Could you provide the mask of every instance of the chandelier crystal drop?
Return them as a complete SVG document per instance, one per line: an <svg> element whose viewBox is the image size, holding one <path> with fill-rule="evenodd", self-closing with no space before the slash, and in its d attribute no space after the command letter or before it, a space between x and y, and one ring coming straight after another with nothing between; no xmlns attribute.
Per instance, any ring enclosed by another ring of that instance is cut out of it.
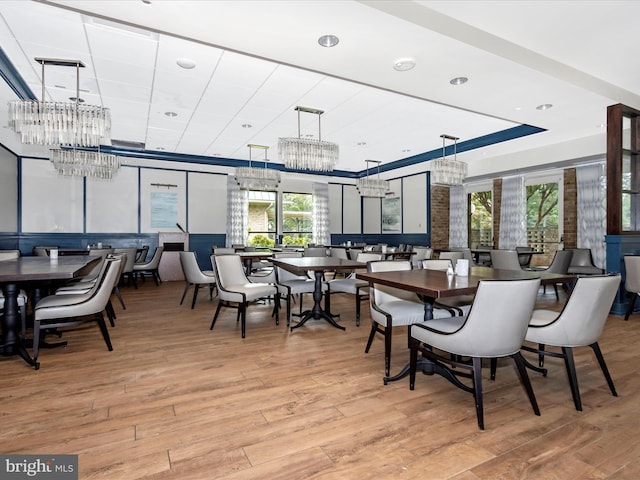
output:
<svg viewBox="0 0 640 480"><path fill-rule="evenodd" d="M79 93L79 69L85 66L80 60L64 60L40 58L35 58L36 62L40 63L42 67L42 100L22 100L9 102L9 110L8 114L9 126L20 135L22 143L26 144L49 145L64 145L84 147L98 146L103 138L110 136L111 121L109 109L100 106L83 104L80 99ZM45 101L45 65L62 66L72 66L76 68L76 93L75 102L65 102Z"/></svg>
<svg viewBox="0 0 640 480"><path fill-rule="evenodd" d="M54 167L59 174L65 176L79 176L100 179L112 179L113 175L120 169L120 160L118 156L97 151L91 151L71 149L52 149L50 159Z"/></svg>
<svg viewBox="0 0 640 480"><path fill-rule="evenodd" d="M298 137L281 137L278 141L278 148L279 158L288 169L328 172L332 171L339 157L339 148L338 144L321 140L320 117L325 111L298 106L294 109L298 112ZM301 138L300 131L300 112L310 113L318 115L318 139Z"/></svg>
<svg viewBox="0 0 640 480"><path fill-rule="evenodd" d="M390 190L390 185L388 181L379 178L379 169L380 161L366 160L367 164L367 172L366 177L357 179L356 187L361 197L383 198ZM377 177L375 178L369 175L369 163L377 163Z"/></svg>
<svg viewBox="0 0 640 480"><path fill-rule="evenodd" d="M237 167L235 171L235 178L241 190L252 190L271 191L276 190L281 181L280 171L266 168L268 163L267 152L268 146L248 144L249 150L249 167ZM264 168L252 167L252 149L264 149Z"/></svg>
<svg viewBox="0 0 640 480"><path fill-rule="evenodd" d="M468 163L457 160L457 142L460 138L449 135L443 134L440 136L443 140L442 157L431 162L431 182L433 185L448 186L457 186L462 185L468 174ZM445 144L446 140L452 140L454 143L454 159L447 159L445 152Z"/></svg>

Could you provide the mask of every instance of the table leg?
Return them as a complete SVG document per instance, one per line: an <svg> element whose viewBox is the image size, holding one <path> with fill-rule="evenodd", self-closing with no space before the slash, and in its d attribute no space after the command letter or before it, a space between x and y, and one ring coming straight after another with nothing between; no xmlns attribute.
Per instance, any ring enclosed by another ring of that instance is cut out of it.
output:
<svg viewBox="0 0 640 480"><path fill-rule="evenodd" d="M245 266L245 270L247 277L251 274L252 266L252 262L253 262L252 258L248 257L250 258L244 258L243 261Z"/></svg>
<svg viewBox="0 0 640 480"><path fill-rule="evenodd" d="M7 356L18 354L28 363L32 366L38 365L30 356L26 350L18 333L20 329L18 305L17 299L19 291L17 284L5 284L3 287L3 293L5 298L4 311L2 318L2 336L0 340L0 354Z"/></svg>
<svg viewBox="0 0 640 480"><path fill-rule="evenodd" d="M313 293L314 305L312 309L304 312L300 322L291 328L291 331L303 325L308 320L312 318L315 319L324 319L333 326L344 331L346 328L336 323L331 314L323 310L321 306L322 292L323 272L317 269L314 273L314 291Z"/></svg>

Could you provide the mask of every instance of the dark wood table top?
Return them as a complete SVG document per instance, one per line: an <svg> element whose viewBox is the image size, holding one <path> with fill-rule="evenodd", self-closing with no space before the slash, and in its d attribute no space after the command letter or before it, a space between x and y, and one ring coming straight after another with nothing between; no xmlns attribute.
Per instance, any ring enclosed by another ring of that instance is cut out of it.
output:
<svg viewBox="0 0 640 480"><path fill-rule="evenodd" d="M345 270L351 270L366 267L365 263L334 257L302 257L298 258L274 258L271 263L295 274L303 274L308 271Z"/></svg>
<svg viewBox="0 0 640 480"><path fill-rule="evenodd" d="M100 261L101 257L88 255L83 255L79 256L63 256L54 261L48 257L32 256L26 256L15 259L0 262L0 283L13 283L29 281L60 280L67 279L71 279L82 275L93 267L96 262Z"/></svg>
<svg viewBox="0 0 640 480"><path fill-rule="evenodd" d="M469 276L463 276L455 275L450 277L443 271L420 269L371 273L357 273L357 278L374 283L385 285L415 292L428 297L436 298L472 294L476 292L480 280L512 280L536 278L540 278L542 285L567 282L574 280L576 276L530 271L504 270L485 267L471 267Z"/></svg>

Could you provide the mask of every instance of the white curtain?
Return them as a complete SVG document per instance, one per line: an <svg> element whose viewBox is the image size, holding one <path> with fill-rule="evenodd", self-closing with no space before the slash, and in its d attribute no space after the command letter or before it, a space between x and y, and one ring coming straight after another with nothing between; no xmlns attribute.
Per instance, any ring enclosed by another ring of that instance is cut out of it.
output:
<svg viewBox="0 0 640 480"><path fill-rule="evenodd" d="M331 245L329 210L329 191L328 184L315 182L313 184L313 212L312 216L313 224L313 242L318 245Z"/></svg>
<svg viewBox="0 0 640 480"><path fill-rule="evenodd" d="M449 247L464 248L468 247L468 233L467 196L465 186L450 187L450 198Z"/></svg>
<svg viewBox="0 0 640 480"><path fill-rule="evenodd" d="M499 242L499 249L515 249L516 246L527 246L527 240L526 219L527 214L526 207L526 192L524 176L516 176L503 178L502 183L501 211L500 215Z"/></svg>
<svg viewBox="0 0 640 480"><path fill-rule="evenodd" d="M248 234L248 191L244 190L240 190L234 175L227 175L227 207L226 246L230 247L234 244L245 244Z"/></svg>
<svg viewBox="0 0 640 480"><path fill-rule="evenodd" d="M606 194L605 163L599 163L576 167L577 195L577 248L590 248L595 265L604 269L606 265L606 252L604 240L606 232Z"/></svg>

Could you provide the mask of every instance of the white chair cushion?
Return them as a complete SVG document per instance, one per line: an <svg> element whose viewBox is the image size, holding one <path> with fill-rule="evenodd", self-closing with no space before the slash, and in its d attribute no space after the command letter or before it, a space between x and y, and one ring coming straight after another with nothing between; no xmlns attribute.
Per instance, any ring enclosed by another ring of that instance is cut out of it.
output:
<svg viewBox="0 0 640 480"><path fill-rule="evenodd" d="M221 298L225 300L236 302L241 302L243 301L241 293L244 293L247 301L252 301L261 298L271 296L276 294L277 290L275 286L267 283L244 283L246 284L230 285L225 288L226 292L221 292Z"/></svg>
<svg viewBox="0 0 640 480"><path fill-rule="evenodd" d="M377 305L380 309L391 315L393 326L401 326L424 322L424 304L420 302L412 302L404 300L394 300ZM387 326L386 316L374 309L371 309L371 316L379 325ZM445 317L452 318L448 312L442 310L434 309L433 314L434 318Z"/></svg>
<svg viewBox="0 0 640 480"><path fill-rule="evenodd" d="M331 290L337 292L341 292L346 293L355 294L360 286L361 293L367 293L368 282L354 278L345 278L343 279L337 279L327 282Z"/></svg>

